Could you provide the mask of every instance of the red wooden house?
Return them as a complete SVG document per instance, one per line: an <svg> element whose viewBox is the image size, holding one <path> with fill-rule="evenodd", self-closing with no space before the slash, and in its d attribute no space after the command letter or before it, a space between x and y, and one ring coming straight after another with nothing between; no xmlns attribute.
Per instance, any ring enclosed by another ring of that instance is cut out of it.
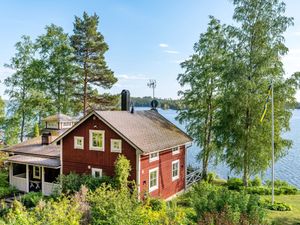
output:
<svg viewBox="0 0 300 225"><path fill-rule="evenodd" d="M190 144L192 140L190 137L161 115L155 109L143 111L129 111L129 96L128 92L123 92L122 97L122 111L93 111L91 112L62 134L53 140L51 145L55 148L59 148L59 163L60 173L67 174L71 172L90 174L96 177L100 177L103 175L114 176L114 163L120 153L124 155L130 160L132 169L130 179L135 181L138 186L141 196L148 192L151 196L166 199L170 198L185 189L186 181L186 165L187 148ZM17 163L9 159L10 163Z"/></svg>

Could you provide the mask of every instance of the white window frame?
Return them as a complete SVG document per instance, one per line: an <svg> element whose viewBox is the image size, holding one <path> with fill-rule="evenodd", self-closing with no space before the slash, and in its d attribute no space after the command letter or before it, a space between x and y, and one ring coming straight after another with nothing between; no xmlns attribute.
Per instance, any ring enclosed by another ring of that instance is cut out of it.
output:
<svg viewBox="0 0 300 225"><path fill-rule="evenodd" d="M149 170L149 193L154 191L158 189L159 187L159 168L157 167ZM154 172L156 171L157 176L156 177L156 181L157 179L156 185L152 187L150 186L151 184L151 173Z"/></svg>
<svg viewBox="0 0 300 225"><path fill-rule="evenodd" d="M83 150L84 148L84 137L78 136L74 136L74 149L79 149ZM82 142L82 146L77 145L77 141L79 138Z"/></svg>
<svg viewBox="0 0 300 225"><path fill-rule="evenodd" d="M180 148L181 147L177 146L173 148L172 149L172 155L175 155L180 153Z"/></svg>
<svg viewBox="0 0 300 225"><path fill-rule="evenodd" d="M159 152L153 152L155 153L150 153L149 156L149 162L151 162L159 160ZM153 156L154 155L156 156Z"/></svg>
<svg viewBox="0 0 300 225"><path fill-rule="evenodd" d="M120 139L111 139L111 152L121 153L122 151L122 140ZM118 149L114 148L114 144L113 143L115 142L119 142L120 146L120 149Z"/></svg>
<svg viewBox="0 0 300 225"><path fill-rule="evenodd" d="M176 160L172 162L172 172L171 170L172 174L172 181L174 181L178 179L179 179L180 173L180 161L178 160ZM178 164L178 174L175 176L173 176L174 169L173 171L174 168L173 167L174 164Z"/></svg>
<svg viewBox="0 0 300 225"><path fill-rule="evenodd" d="M41 167L37 166L33 166L33 178L36 179L41 179ZM37 168L39 172L39 174L40 175L36 176L36 172Z"/></svg>
<svg viewBox="0 0 300 225"><path fill-rule="evenodd" d="M95 173L98 172L100 173L100 177L99 177L100 179L103 175L102 172L102 169L98 168L92 168L92 176L95 177Z"/></svg>
<svg viewBox="0 0 300 225"><path fill-rule="evenodd" d="M105 141L105 131L103 130L89 130L89 149L91 150L100 151L104 151ZM96 147L92 145L93 143L93 133L101 133L102 135L102 147Z"/></svg>

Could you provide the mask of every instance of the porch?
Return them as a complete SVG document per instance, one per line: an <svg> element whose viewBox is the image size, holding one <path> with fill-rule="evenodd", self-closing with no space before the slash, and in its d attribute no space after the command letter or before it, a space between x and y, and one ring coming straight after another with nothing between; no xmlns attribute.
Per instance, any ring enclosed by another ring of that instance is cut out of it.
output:
<svg viewBox="0 0 300 225"><path fill-rule="evenodd" d="M55 183L55 182L60 173L60 164L59 159L54 159L34 157L21 155L16 155L8 158L9 166L9 181L10 185L15 187L19 190L25 192L41 192L47 196L51 195L55 189L59 185Z"/></svg>

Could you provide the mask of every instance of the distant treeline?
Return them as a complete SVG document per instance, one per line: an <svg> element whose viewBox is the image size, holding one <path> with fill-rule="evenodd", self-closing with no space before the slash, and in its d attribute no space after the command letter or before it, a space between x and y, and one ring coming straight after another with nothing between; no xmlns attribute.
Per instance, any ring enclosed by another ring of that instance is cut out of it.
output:
<svg viewBox="0 0 300 225"><path fill-rule="evenodd" d="M156 98L156 99L159 103L159 107L163 109L172 109L176 110L184 108L184 107L180 100L176 100L168 98L161 99L163 98ZM135 107L150 107L150 104L152 100L152 97L148 96L144 96L146 97L132 97L131 99L134 104Z"/></svg>

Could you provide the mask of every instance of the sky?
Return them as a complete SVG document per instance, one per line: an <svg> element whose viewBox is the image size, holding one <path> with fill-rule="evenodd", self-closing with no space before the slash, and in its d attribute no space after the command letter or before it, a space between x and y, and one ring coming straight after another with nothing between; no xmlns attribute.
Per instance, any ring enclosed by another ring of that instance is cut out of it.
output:
<svg viewBox="0 0 300 225"><path fill-rule="evenodd" d="M134 0L128 1L122 0L42 0L11 0L0 2L0 94L5 100L9 97L3 93L6 88L2 81L13 72L2 65L9 63L15 52L14 44L19 41L22 35L29 35L33 40L45 32L44 27L52 23L61 26L67 33L72 34L74 16L82 16L84 10L90 14L96 13L100 17L99 30L104 36L106 42L110 47L105 56L108 65L119 79L112 89L104 91L115 94L119 93L124 89L130 90L132 96L149 96L153 93L147 86L148 79L153 79L157 80L156 97L169 98L178 98L178 92L181 88L176 79L179 73L183 72L179 64L193 54L193 45L199 38L199 34L206 31L209 15L213 15L224 23L233 24L232 18L233 10L232 0L191 0L187 1L173 0L160 0L142 1ZM289 28L285 34L286 44L290 51L283 59L286 76L300 70L300 0L286 0L287 8L286 15L294 17L294 26ZM300 93L297 93L297 98L300 102Z"/></svg>

